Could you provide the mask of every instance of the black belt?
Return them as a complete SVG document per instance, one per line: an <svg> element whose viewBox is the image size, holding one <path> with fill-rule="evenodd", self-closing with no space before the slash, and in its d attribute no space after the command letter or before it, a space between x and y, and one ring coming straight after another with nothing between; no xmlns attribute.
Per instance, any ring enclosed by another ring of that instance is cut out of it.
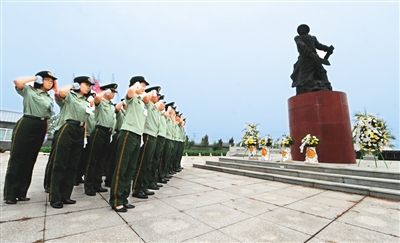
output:
<svg viewBox="0 0 400 243"><path fill-rule="evenodd" d="M115 130L116 134L117 133L121 130Z"/></svg>
<svg viewBox="0 0 400 243"><path fill-rule="evenodd" d="M28 115L23 115L23 117L28 118L36 119L44 121L45 121L49 118L39 117Z"/></svg>
<svg viewBox="0 0 400 243"><path fill-rule="evenodd" d="M106 130L111 132L112 130L112 128L99 125L94 126L97 128L102 128L100 129Z"/></svg>
<svg viewBox="0 0 400 243"><path fill-rule="evenodd" d="M67 123L80 126L84 126L85 124L85 122L75 120L69 119L65 121L67 122Z"/></svg>

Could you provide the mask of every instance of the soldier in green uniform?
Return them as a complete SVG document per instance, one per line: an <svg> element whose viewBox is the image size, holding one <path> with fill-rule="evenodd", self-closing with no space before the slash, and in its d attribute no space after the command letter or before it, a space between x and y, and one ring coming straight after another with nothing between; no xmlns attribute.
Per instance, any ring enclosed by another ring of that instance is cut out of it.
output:
<svg viewBox="0 0 400 243"><path fill-rule="evenodd" d="M15 79L14 82L17 93L23 97L24 115L16 124L13 130L12 142L4 186L4 199L7 204L15 204L19 201L27 201L31 199L27 197L27 192L31 183L32 173L37 156L42 144L47 140L48 121L52 114L53 110L53 101L47 92L52 89L57 79L50 71L41 71L36 74L36 76L19 78ZM26 83L34 81L33 87Z"/></svg>
<svg viewBox="0 0 400 243"><path fill-rule="evenodd" d="M164 97L164 95L159 96L159 101L155 104L157 108L157 112L159 117L159 121L157 139L155 151L151 162L151 177L146 188L154 190L159 190L160 187L164 187L160 184L157 184L159 167L161 163L161 157L165 141L166 131L167 130L166 117L164 116L165 110L165 102L163 101Z"/></svg>
<svg viewBox="0 0 400 243"><path fill-rule="evenodd" d="M50 186L51 174L54 158L54 147L57 136L58 135L59 127L61 127L63 118L63 113L64 115L62 108L64 104L63 99L59 98L57 85L56 82L53 88L53 89L55 93L55 101L58 106L59 106L60 110L59 117L53 135L53 137L51 145L51 150L49 156L48 162L47 162L45 171L44 180L44 188L46 193L49 193L50 189L49 190Z"/></svg>
<svg viewBox="0 0 400 243"><path fill-rule="evenodd" d="M158 182L166 184L167 183L169 179L165 177L169 176L168 175L169 161L171 157L174 146L173 141L173 124L172 117L173 111L172 107L174 104L174 102L170 102L165 105L165 108L166 112L164 114L166 122L166 133L164 146L161 157L161 161L159 165L158 180Z"/></svg>
<svg viewBox="0 0 400 243"><path fill-rule="evenodd" d="M139 154L141 140L141 136L143 133L147 112L145 106L149 101L149 96L145 95L141 97L148 83L143 76L135 76L131 78L129 88L126 95L125 100L127 108L126 113L126 117L117 138L117 154L115 162L115 169L112 180L109 203L114 210L118 212L127 212L127 210L136 207L129 203L127 198L129 197L131 190L131 183L134 172L136 168Z"/></svg>
<svg viewBox="0 0 400 243"><path fill-rule="evenodd" d="M87 144L85 148L83 148L78 166L78 168L77 173L74 185L76 186L84 182L83 178L81 178L85 175L88 162L89 155L91 143L90 135L94 129L96 124L95 113L94 96L95 98L96 94L92 89L91 94L87 99L90 105L92 112L87 118L85 122L86 122L86 134Z"/></svg>
<svg viewBox="0 0 400 243"><path fill-rule="evenodd" d="M85 178L85 194L89 196L95 196L97 192L105 192L109 191L101 186L105 163L110 143L110 138L113 130L115 109L114 104L110 101L114 98L118 85L113 83L99 87L104 90L93 99L96 107L95 112L96 125L90 136L90 142L88 165L87 163Z"/></svg>
<svg viewBox="0 0 400 243"><path fill-rule="evenodd" d="M177 152L175 157L176 157L175 163L173 169L175 172L179 172L183 169L181 166L181 161L183 153L184 147L185 135L186 137L183 127L182 113L180 112L179 112L176 117L178 127L177 136L177 143L178 147Z"/></svg>
<svg viewBox="0 0 400 243"><path fill-rule="evenodd" d="M116 116L116 120L114 128L114 133L112 137L112 142L111 142L109 151L107 157L107 162L106 175L105 186L110 187L113 175L115 168L115 160L117 148L117 139L119 131L120 131L126 115L126 105L124 99L121 99L121 101L115 108Z"/></svg>
<svg viewBox="0 0 400 243"><path fill-rule="evenodd" d="M147 186L151 172L151 162L156 146L157 137L159 121L159 117L155 103L157 103L159 99L159 91L162 89L158 86L154 86L145 90L146 94L152 92L149 102L145 105L147 110L147 115L145 123L144 131L142 136L144 144L140 149L139 158L137 168L133 177L132 196L144 199L148 199L148 195L154 195L154 192L148 190Z"/></svg>
<svg viewBox="0 0 400 243"><path fill-rule="evenodd" d="M90 94L91 85L93 84L90 78L86 76L79 76L74 79L73 85L69 85L59 90L59 95L65 102L63 109L66 113L64 123L60 129L55 145L54 159L51 179L49 199L50 203L53 208L62 208L64 204L73 204L77 201L70 199L77 171L77 168L81 154L83 148L86 146L87 142L85 131L85 121L92 111L91 110L87 98Z"/></svg>
<svg viewBox="0 0 400 243"><path fill-rule="evenodd" d="M177 152L179 148L178 137L179 133L177 121L176 110L176 106L173 106L171 111L172 113L171 117L172 123L172 137L173 147L171 153L171 155L167 163L167 167L168 169L167 171L169 175L165 176L168 178L171 178L174 173L175 175L174 167L176 163L175 161L177 160Z"/></svg>

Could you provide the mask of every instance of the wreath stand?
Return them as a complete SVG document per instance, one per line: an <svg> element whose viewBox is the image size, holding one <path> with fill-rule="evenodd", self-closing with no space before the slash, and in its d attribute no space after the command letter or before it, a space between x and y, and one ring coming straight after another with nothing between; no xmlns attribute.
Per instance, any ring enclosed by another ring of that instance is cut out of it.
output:
<svg viewBox="0 0 400 243"><path fill-rule="evenodd" d="M378 155L373 154L376 167L377 167L377 156L379 159L379 155L380 155L387 168L388 169L389 169L387 164L382 154L383 153L379 153ZM358 164L358 168L360 165L360 163L366 153L362 151L360 153L360 158Z"/></svg>

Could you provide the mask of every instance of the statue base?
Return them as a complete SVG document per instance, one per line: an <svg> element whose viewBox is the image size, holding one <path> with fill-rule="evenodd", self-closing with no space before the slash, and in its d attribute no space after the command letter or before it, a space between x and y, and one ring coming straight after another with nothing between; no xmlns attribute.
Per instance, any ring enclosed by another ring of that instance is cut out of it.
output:
<svg viewBox="0 0 400 243"><path fill-rule="evenodd" d="M349 163L356 164L355 152L352 140L351 126L346 93L335 91L317 91L298 95L292 97L288 99L289 113L289 117L290 135L295 139L295 144L292 148L292 156L293 160L304 161L305 154L300 152L301 139L307 134L311 134L316 136L320 139L320 143L317 148L318 150L318 159L320 163Z"/></svg>

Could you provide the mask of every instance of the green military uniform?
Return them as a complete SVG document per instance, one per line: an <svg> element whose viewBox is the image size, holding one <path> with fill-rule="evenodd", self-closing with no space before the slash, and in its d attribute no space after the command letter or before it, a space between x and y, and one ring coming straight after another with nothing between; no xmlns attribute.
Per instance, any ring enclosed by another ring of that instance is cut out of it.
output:
<svg viewBox="0 0 400 243"><path fill-rule="evenodd" d="M102 178L104 171L105 162L107 155L110 142L111 133L113 129L114 124L114 120L115 108L112 102L107 100L103 98L96 106L95 113L96 125L90 136L90 142L88 165L87 163L85 178L85 194L92 196L96 195L96 191L106 190L101 188Z"/></svg>
<svg viewBox="0 0 400 243"><path fill-rule="evenodd" d="M51 179L49 200L52 206L70 199L77 171L77 168L84 144L84 140L85 132L84 123L89 115L86 110L90 108L86 97L72 91L63 98L65 103L63 109L65 113L65 123L61 126L56 140L53 166ZM86 79L90 81L90 77ZM82 77L77 77L76 80Z"/></svg>
<svg viewBox="0 0 400 243"><path fill-rule="evenodd" d="M59 129L60 126L66 122L64 121L65 117L65 113L62 108L63 108L64 102L63 100L57 101L59 100L56 100L56 104L60 107L60 116L59 116L55 130L53 134L53 137L51 145L51 150L49 156L48 162L47 162L45 171L44 180L44 188L47 193L49 192L51 178L52 166L53 168L54 154L55 142L57 138Z"/></svg>
<svg viewBox="0 0 400 243"><path fill-rule="evenodd" d="M137 195L141 192L145 193L150 182L151 174L152 160L156 146L158 129L159 120L160 118L157 111L155 104L150 101L146 104L147 112L147 116L144 129L143 136L143 140L144 144L140 149L137 171L136 169L133 179L132 194Z"/></svg>
<svg viewBox="0 0 400 243"><path fill-rule="evenodd" d="M114 128L114 133L112 137L112 142L111 142L109 151L107 156L108 164L106 170L106 175L105 186L109 186L110 188L113 175L115 168L115 160L117 148L117 140L119 131L120 131L126 115L126 112L122 107L119 112L116 115L116 120Z"/></svg>
<svg viewBox="0 0 400 243"><path fill-rule="evenodd" d="M162 164L162 154L165 142L165 139L167 131L167 127L166 118L163 116L161 111L158 111L158 115L160 116L160 120L158 129L157 140L156 146L152 161L152 173L153 177L149 183L149 188L153 187L153 188L157 186L157 182L159 178L161 179L160 173L161 169L160 167Z"/></svg>
<svg viewBox="0 0 400 243"><path fill-rule="evenodd" d="M75 185L79 185L80 184L82 180L82 176L85 175L86 169L88 162L91 143L90 135L94 129L96 124L95 113L93 112L87 117L86 122L86 133L87 143L85 148L83 148L78 166L78 169L75 181Z"/></svg>
<svg viewBox="0 0 400 243"><path fill-rule="evenodd" d="M23 97L24 116L17 122L13 130L11 150L5 179L4 190L4 199L8 203L17 199L22 201L26 196L27 192L31 182L33 168L37 158L38 153L43 143L47 128L47 121L52 114L53 106L53 101L49 94L41 89L37 89L26 84L21 91L16 87L17 93Z"/></svg>
<svg viewBox="0 0 400 243"><path fill-rule="evenodd" d="M126 111L126 117L120 131L119 130L117 141L117 148L115 164L115 170L113 174L113 178L111 184L110 198L109 201L112 207L114 208L118 206L128 204L127 198L129 197L131 190L131 185L132 177L136 168L138 159L141 140L141 136L143 133L146 117L146 111L144 103L141 98L135 94L131 99L126 99L127 110Z"/></svg>
<svg viewBox="0 0 400 243"><path fill-rule="evenodd" d="M178 152L179 148L179 130L178 125L177 123L173 123L173 142L174 146L172 151L169 163L169 168L168 172L171 174L174 174L175 172L175 168L177 157Z"/></svg>
<svg viewBox="0 0 400 243"><path fill-rule="evenodd" d="M184 142L186 138L186 137L183 126L178 125L178 148L176 156L176 163L174 167L175 172L176 171L180 171L181 169L181 161L184 149Z"/></svg>
<svg viewBox="0 0 400 243"><path fill-rule="evenodd" d="M169 116L166 120L167 128L166 137L164 146L162 154L162 161L159 168L160 168L160 172L159 173L161 178L158 178L160 182L164 183L166 182L162 180L168 175L170 164L170 162L174 148L173 136L174 132L174 124L170 117Z"/></svg>

